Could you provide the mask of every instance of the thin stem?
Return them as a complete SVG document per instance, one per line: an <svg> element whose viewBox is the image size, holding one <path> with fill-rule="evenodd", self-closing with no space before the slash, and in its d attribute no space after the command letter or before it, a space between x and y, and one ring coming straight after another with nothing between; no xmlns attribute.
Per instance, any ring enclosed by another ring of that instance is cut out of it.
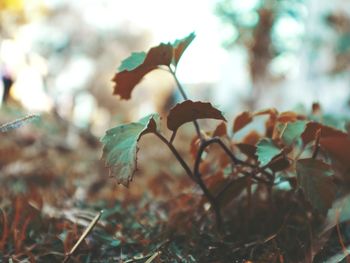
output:
<svg viewBox="0 0 350 263"><path fill-rule="evenodd" d="M217 227L220 231L221 228L222 222L221 212L220 209L220 205L217 201L217 200L211 193L203 181L202 176L199 170L200 163L202 158L202 155L206 147L211 143L209 139L209 141L205 141L203 140L200 145L196 158L194 166L194 171L193 173L196 179L198 184L207 198L211 205L211 206L215 213L216 219Z"/></svg>
<svg viewBox="0 0 350 263"><path fill-rule="evenodd" d="M188 100L188 97L184 89L178 79L176 75L176 73L169 65L169 70L170 72L173 76L180 92L184 100Z"/></svg>
<svg viewBox="0 0 350 263"><path fill-rule="evenodd" d="M169 68L168 66L170 72L174 78L178 88L184 100L188 100L188 97L183 87L179 81L176 75L175 69L174 71L171 67L170 65ZM203 139L202 135L200 131L200 127L196 119L195 121L194 119L193 123L195 127L196 131L197 134L201 141L203 140Z"/></svg>
<svg viewBox="0 0 350 263"><path fill-rule="evenodd" d="M175 138L177 131L176 129L174 132L173 130L173 132L170 139L170 143L172 144Z"/></svg>
<svg viewBox="0 0 350 263"><path fill-rule="evenodd" d="M173 145L161 134L157 132L155 132L155 134L163 143L167 145L167 146L173 154L185 171L186 173L193 181L197 183L197 181L194 176L189 166L188 165L181 156Z"/></svg>
<svg viewBox="0 0 350 263"><path fill-rule="evenodd" d="M210 192L203 181L201 175L199 171L199 163L201 159L201 156L206 146L202 143L200 149L198 150L195 167L193 173L187 164L181 156L176 149L164 136L157 132L155 132L155 134L162 142L166 144L171 151L182 166L186 172L189 177L199 186L210 203L215 212L216 215L217 225L220 230L222 220L221 219L220 209L217 203L215 198Z"/></svg>

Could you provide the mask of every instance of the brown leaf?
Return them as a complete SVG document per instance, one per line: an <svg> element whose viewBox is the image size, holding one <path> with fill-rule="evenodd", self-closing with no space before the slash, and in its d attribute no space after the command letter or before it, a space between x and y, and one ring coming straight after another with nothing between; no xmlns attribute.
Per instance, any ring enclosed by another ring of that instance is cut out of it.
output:
<svg viewBox="0 0 350 263"><path fill-rule="evenodd" d="M259 140L260 140L261 136L259 133L254 130L250 132L243 138L242 143L253 145L256 145Z"/></svg>
<svg viewBox="0 0 350 263"><path fill-rule="evenodd" d="M304 144L307 144L312 141L316 138L316 134L319 129L321 129L320 139L321 138L332 137L336 137L345 138L349 135L341 131L336 129L329 126L326 126L316 122L309 122L306 126L305 130L304 131L301 136L302 139Z"/></svg>
<svg viewBox="0 0 350 263"><path fill-rule="evenodd" d="M328 137L324 138L320 138L320 144L324 150L329 153L332 157L339 161L344 167L350 168L350 139L347 137Z"/></svg>
<svg viewBox="0 0 350 263"><path fill-rule="evenodd" d="M191 141L190 146L190 153L194 160L195 158L196 160L198 149L199 151L200 139L197 134L196 137L195 135Z"/></svg>
<svg viewBox="0 0 350 263"><path fill-rule="evenodd" d="M251 112L245 111L241 113L235 118L233 126L233 132L236 132L243 128L253 120Z"/></svg>
<svg viewBox="0 0 350 263"><path fill-rule="evenodd" d="M278 158L277 156L276 160L272 160L269 166L270 169L274 172L282 171L283 170L287 169L290 165L290 164L289 160L285 157L282 157Z"/></svg>
<svg viewBox="0 0 350 263"><path fill-rule="evenodd" d="M131 98L131 93L136 85L137 85L146 74L155 69L160 65L164 65L169 66L171 62L172 58L173 48L171 44L163 44L163 43L158 46L150 49L142 63L142 59L138 58L136 62L131 62L132 58L129 58L122 62L122 66L123 71L119 72L113 77L112 81L115 82L114 90L113 95L119 95L123 99L127 100ZM134 53L135 57L138 54Z"/></svg>
<svg viewBox="0 0 350 263"><path fill-rule="evenodd" d="M265 124L266 129L265 136L271 138L272 138L274 130L278 115L278 111L274 108L270 108L268 109L256 112L252 115L254 116L269 115L269 117Z"/></svg>
<svg viewBox="0 0 350 263"><path fill-rule="evenodd" d="M173 63L176 67L183 53L189 45L193 40L195 38L195 34L193 33L191 33L191 34L184 38L176 41L173 44Z"/></svg>
<svg viewBox="0 0 350 263"><path fill-rule="evenodd" d="M320 104L315 102L315 103L312 104L312 114L315 115L320 115L322 111L321 108Z"/></svg>
<svg viewBox="0 0 350 263"><path fill-rule="evenodd" d="M251 158L256 159L256 151L257 147L253 145L244 143L239 143L234 145L237 146L241 152Z"/></svg>
<svg viewBox="0 0 350 263"><path fill-rule="evenodd" d="M222 137L227 136L227 126L225 122L221 122L216 128L214 131L212 136L215 137Z"/></svg>
<svg viewBox="0 0 350 263"><path fill-rule="evenodd" d="M278 111L274 108L269 108L264 110L258 111L253 113L253 117L254 116L269 115L276 116L278 115Z"/></svg>
<svg viewBox="0 0 350 263"><path fill-rule="evenodd" d="M189 122L193 121L197 119L216 119L226 121L226 120L222 114L222 112L215 108L209 103L200 102L200 101L195 102L188 100L183 102L176 105L171 109L167 118L167 126L169 130L175 131L182 125Z"/></svg>
<svg viewBox="0 0 350 263"><path fill-rule="evenodd" d="M288 122L294 122L298 120L302 120L306 119L305 116L301 115L291 111L285 111L287 112L283 112L278 115L277 120L279 122L285 123Z"/></svg>

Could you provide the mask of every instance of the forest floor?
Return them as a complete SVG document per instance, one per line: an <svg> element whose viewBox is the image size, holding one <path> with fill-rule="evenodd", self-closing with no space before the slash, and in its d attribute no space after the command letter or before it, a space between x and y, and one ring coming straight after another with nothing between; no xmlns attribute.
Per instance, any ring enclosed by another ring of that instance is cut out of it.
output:
<svg viewBox="0 0 350 263"><path fill-rule="evenodd" d="M310 262L317 252L314 262L332 262L323 260L342 251L335 231L328 233L326 240L313 237L311 226L318 218L305 213L307 205L293 196L287 191L276 191L270 200L266 201L255 195L253 199L232 203L226 210L224 229L217 230L213 215L201 193L183 173L175 158L150 135L141 141L142 147L139 158L139 170L129 188L117 184L114 178L110 178L108 170L101 159L102 149L99 139L88 132L77 128L56 116L43 115L40 120L15 130L0 134L0 257L9 262L62 262L82 235L85 229L90 226L91 231L70 257L69 262L244 262ZM0 114L1 124L26 114L16 109L9 109ZM180 152L186 159L191 159L187 144L181 144L182 140L190 135L185 135L177 139ZM272 202L275 210L271 211L266 202ZM92 226L91 222L100 215L97 224ZM342 230L347 231L346 225L342 224ZM329 239L329 234L335 237Z"/></svg>

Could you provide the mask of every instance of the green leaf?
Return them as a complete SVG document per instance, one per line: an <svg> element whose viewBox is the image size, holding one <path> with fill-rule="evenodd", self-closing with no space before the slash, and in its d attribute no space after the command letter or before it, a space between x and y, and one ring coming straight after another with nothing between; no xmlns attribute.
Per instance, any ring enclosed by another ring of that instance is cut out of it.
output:
<svg viewBox="0 0 350 263"><path fill-rule="evenodd" d="M146 53L144 52L133 52L130 57L129 57L122 61L122 62L119 68L117 69L120 71L125 71L123 70L131 71L138 67L145 61L146 57Z"/></svg>
<svg viewBox="0 0 350 263"><path fill-rule="evenodd" d="M265 139L261 139L257 144L256 156L257 156L261 166L265 166L266 165L275 157L283 151L277 147L273 142L272 140L268 138L263 138Z"/></svg>
<svg viewBox="0 0 350 263"><path fill-rule="evenodd" d="M322 161L310 158L306 159L302 159L298 160L296 165L298 184L303 191L306 197L310 202L312 206L320 212L325 215L330 207L332 206L332 203L335 197L336 189L332 176L334 173L330 166Z"/></svg>
<svg viewBox="0 0 350 263"><path fill-rule="evenodd" d="M301 135L304 131L306 127L307 122L305 121L297 121L293 122L289 122L284 130L281 139L288 145L290 145L296 141Z"/></svg>
<svg viewBox="0 0 350 263"><path fill-rule="evenodd" d="M129 183L132 180L137 168L137 160L138 142L143 134L152 133L157 132L159 125L159 114L152 114L147 116L136 122L120 125L108 130L101 140L102 144L104 145L102 159L106 161L106 165L110 170L110 174L116 177L117 181L127 187Z"/></svg>

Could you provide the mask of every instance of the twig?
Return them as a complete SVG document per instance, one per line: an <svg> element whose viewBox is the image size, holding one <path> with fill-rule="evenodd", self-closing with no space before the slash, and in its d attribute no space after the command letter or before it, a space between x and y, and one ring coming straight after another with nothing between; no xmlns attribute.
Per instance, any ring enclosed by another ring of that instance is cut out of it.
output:
<svg viewBox="0 0 350 263"><path fill-rule="evenodd" d="M75 252L81 244L82 242L92 230L95 226L100 218L103 212L104 211L100 211L94 218L89 225L85 230L79 239L75 244L71 250L69 252L64 259L62 263L67 263L71 257Z"/></svg>
<svg viewBox="0 0 350 263"><path fill-rule="evenodd" d="M0 125L0 132L6 132L20 127L27 123L35 120L39 118L41 116L33 114L15 120L4 124Z"/></svg>
<svg viewBox="0 0 350 263"><path fill-rule="evenodd" d="M217 200L211 193L203 181L202 176L199 170L200 163L202 159L202 155L206 147L213 143L213 138L209 140L201 141L201 143L195 160L194 169L193 173L197 181L197 183L200 187L208 200L210 203L215 213L216 219L217 228L220 230L221 228L222 220L220 208L220 204L217 201Z"/></svg>

